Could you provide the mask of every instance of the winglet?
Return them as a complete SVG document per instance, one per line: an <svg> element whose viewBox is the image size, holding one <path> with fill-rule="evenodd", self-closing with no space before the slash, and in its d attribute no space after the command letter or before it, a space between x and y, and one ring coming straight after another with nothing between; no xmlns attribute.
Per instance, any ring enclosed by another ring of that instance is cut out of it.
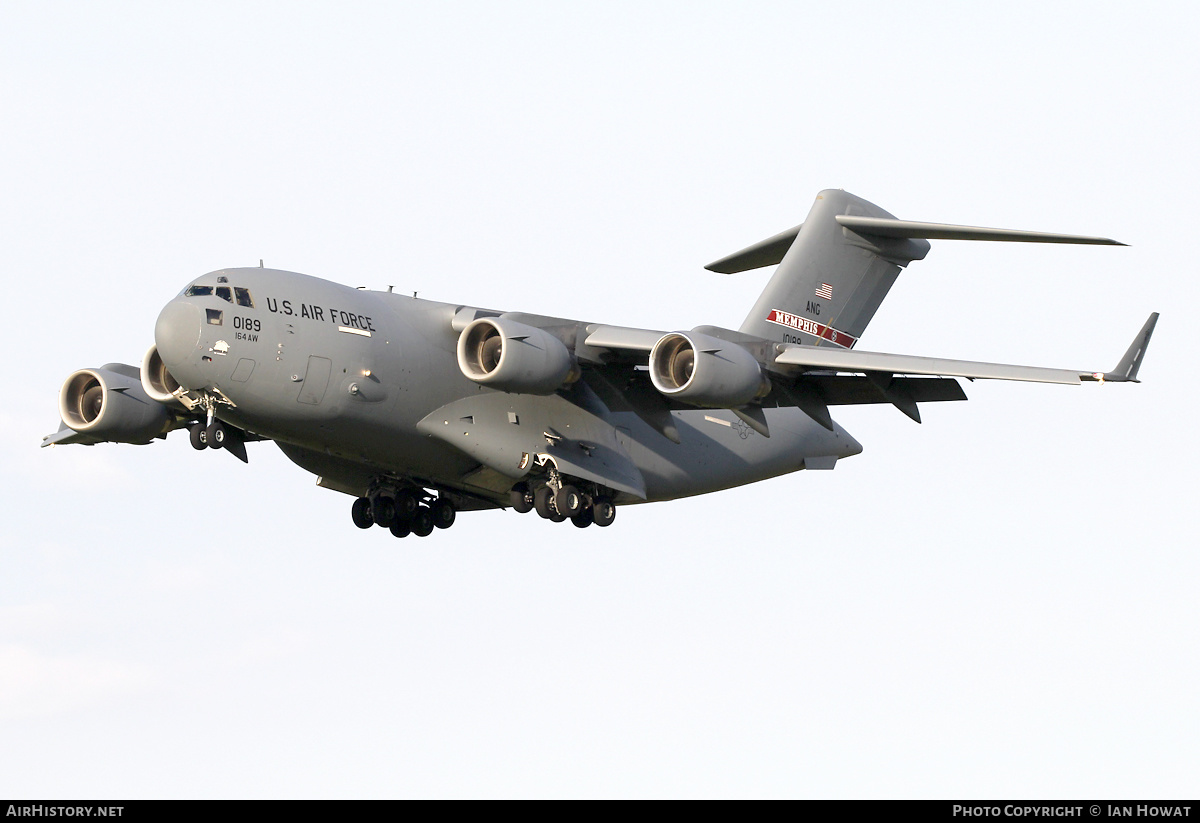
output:
<svg viewBox="0 0 1200 823"><path fill-rule="evenodd" d="M1102 375L1102 380L1116 382L1140 382L1137 378L1137 374L1160 313L1154 312L1149 317L1116 367L1112 371ZM1092 379L1101 379L1093 374Z"/></svg>

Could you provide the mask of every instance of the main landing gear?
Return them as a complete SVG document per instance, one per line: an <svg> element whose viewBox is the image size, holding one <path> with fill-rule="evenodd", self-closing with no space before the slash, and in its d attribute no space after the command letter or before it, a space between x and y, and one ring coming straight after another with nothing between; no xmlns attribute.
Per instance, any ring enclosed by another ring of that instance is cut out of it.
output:
<svg viewBox="0 0 1200 823"><path fill-rule="evenodd" d="M576 527L583 528L593 524L603 527L611 525L615 518L616 508L610 496L596 487L586 491L557 477L552 477L550 481L535 488L523 481L516 484L509 493L510 505L517 513L537 512L540 517L555 522L562 522L569 519Z"/></svg>
<svg viewBox="0 0 1200 823"><path fill-rule="evenodd" d="M446 529L454 524L456 517L456 508L446 497L434 497L422 489L381 487L372 489L367 496L354 501L351 512L353 522L359 529L368 529L375 525L388 528L395 537L402 538L414 534L420 537L429 536L435 529Z"/></svg>

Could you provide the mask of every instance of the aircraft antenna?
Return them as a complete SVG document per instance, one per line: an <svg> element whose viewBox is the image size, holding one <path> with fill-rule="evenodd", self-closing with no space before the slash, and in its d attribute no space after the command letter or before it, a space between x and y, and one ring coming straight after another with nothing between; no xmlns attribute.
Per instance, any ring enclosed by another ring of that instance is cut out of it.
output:
<svg viewBox="0 0 1200 823"><path fill-rule="evenodd" d="M263 268L264 266L264 262L262 258L260 258L259 263L259 268Z"/></svg>

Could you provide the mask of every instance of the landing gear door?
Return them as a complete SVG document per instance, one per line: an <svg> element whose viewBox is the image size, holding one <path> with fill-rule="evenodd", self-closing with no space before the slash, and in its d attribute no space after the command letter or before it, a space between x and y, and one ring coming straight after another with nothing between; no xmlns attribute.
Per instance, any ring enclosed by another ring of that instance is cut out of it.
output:
<svg viewBox="0 0 1200 823"><path fill-rule="evenodd" d="M298 402L311 405L318 405L323 398L327 388L331 371L332 363L330 359L317 356L309 356L307 369L298 398Z"/></svg>

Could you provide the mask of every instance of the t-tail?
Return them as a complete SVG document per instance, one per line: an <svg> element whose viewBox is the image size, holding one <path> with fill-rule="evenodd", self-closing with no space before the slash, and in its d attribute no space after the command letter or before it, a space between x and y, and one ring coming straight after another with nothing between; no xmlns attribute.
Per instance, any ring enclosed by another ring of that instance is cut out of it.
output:
<svg viewBox="0 0 1200 823"><path fill-rule="evenodd" d="M707 269L722 273L734 273L776 264L780 265L739 330L763 338L791 343L853 348L895 282L901 269L914 260L923 260L930 248L927 239L950 239L1113 245L1124 245L1112 239L899 220L876 205L839 189L820 191L804 223L710 264Z"/></svg>

